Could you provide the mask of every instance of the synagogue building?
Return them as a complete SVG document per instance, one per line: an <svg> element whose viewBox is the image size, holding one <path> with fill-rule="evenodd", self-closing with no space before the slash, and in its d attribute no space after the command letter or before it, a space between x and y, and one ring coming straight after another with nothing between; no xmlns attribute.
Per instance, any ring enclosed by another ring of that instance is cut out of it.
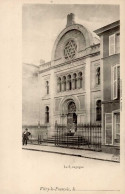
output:
<svg viewBox="0 0 125 194"><path fill-rule="evenodd" d="M75 131L77 134L77 125L82 124L102 124L102 144L110 145L119 144L120 132L119 134L120 124L119 118L120 112L119 93L117 94L118 87L116 82L120 83L115 78L113 72L119 72L119 22L117 22L106 27L101 28L94 33L90 31L84 26L75 22L75 15L71 13L67 15L67 22L65 27L57 37L54 43L51 55L51 61L46 63L41 59L39 67L31 66L34 70L30 71L34 77L33 82L35 85L30 85L33 90L33 98L30 98L33 102L35 113L31 114L32 110L31 109L30 115L35 115L33 125L39 127L45 125L48 127L49 136L53 135L56 123L67 126L67 130L70 130L74 124L75 126ZM113 47L108 50L109 46L111 43L112 39L117 42L115 53L111 54ZM25 105L23 117L25 121L27 116L25 113L26 107ZM115 132L113 127L114 117L115 119ZM35 77L37 81L37 87L36 85ZM113 28L113 33L110 32ZM115 62L108 62L112 60ZM31 71L35 71L35 74ZM30 123L26 124L30 126ZM117 85L112 85L112 83ZM24 101L28 98L26 97Z"/></svg>
<svg viewBox="0 0 125 194"><path fill-rule="evenodd" d="M96 35L92 33L85 27L79 24L75 24L74 14L70 13L67 17L67 22L66 26L62 31L57 37L54 44L52 52L52 57L51 62L41 64L39 68L39 78L41 94L40 117L40 123L43 124L48 123L52 129L56 121L60 124L66 124L69 129L73 123L79 124L80 123L101 122L101 80L100 57L100 42Z"/></svg>

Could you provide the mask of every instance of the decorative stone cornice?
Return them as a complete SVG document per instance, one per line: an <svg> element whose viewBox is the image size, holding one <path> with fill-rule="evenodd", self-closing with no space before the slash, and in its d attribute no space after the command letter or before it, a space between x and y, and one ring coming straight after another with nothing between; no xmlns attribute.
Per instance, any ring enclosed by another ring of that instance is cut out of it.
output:
<svg viewBox="0 0 125 194"><path fill-rule="evenodd" d="M39 70L39 73L43 73L47 71L51 71L49 70L54 69L62 66L66 66L67 64L71 64L75 62L80 61L88 57L90 57L95 56L100 54L100 50L95 53L88 54L88 55L73 59L69 61L66 61L62 63L60 63L54 66L49 66L48 68L41 70Z"/></svg>

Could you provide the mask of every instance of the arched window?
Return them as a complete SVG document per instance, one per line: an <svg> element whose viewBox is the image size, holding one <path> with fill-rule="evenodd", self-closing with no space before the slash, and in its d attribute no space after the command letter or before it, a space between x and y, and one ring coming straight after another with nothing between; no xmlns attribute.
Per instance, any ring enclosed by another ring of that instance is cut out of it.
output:
<svg viewBox="0 0 125 194"><path fill-rule="evenodd" d="M63 76L62 81L62 91L66 91L66 78L67 77Z"/></svg>
<svg viewBox="0 0 125 194"><path fill-rule="evenodd" d="M46 81L46 93L49 94L49 83L50 82Z"/></svg>
<svg viewBox="0 0 125 194"><path fill-rule="evenodd" d="M61 80L60 76L57 80L57 91L60 92L61 92Z"/></svg>
<svg viewBox="0 0 125 194"><path fill-rule="evenodd" d="M96 121L101 121L101 100L97 100L96 105Z"/></svg>
<svg viewBox="0 0 125 194"><path fill-rule="evenodd" d="M78 75L79 83L78 84L78 88L82 88L82 72L79 72Z"/></svg>
<svg viewBox="0 0 125 194"><path fill-rule="evenodd" d="M99 85L100 85L100 68L99 66L96 70L96 84Z"/></svg>
<svg viewBox="0 0 125 194"><path fill-rule="evenodd" d="M49 123L49 108L50 107L46 106L45 111L45 123Z"/></svg>
<svg viewBox="0 0 125 194"><path fill-rule="evenodd" d="M75 73L73 74L72 87L73 89L77 89L77 74Z"/></svg>
<svg viewBox="0 0 125 194"><path fill-rule="evenodd" d="M70 90L72 89L71 76L72 75L68 75L67 78L67 89Z"/></svg>

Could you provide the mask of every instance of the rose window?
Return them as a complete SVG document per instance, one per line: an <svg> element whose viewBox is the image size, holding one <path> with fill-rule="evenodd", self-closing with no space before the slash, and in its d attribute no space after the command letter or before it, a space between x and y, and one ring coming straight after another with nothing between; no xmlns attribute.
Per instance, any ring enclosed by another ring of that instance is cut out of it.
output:
<svg viewBox="0 0 125 194"><path fill-rule="evenodd" d="M65 60L66 59L71 59L75 56L77 48L77 47L76 43L72 40L70 40L66 45L64 51Z"/></svg>

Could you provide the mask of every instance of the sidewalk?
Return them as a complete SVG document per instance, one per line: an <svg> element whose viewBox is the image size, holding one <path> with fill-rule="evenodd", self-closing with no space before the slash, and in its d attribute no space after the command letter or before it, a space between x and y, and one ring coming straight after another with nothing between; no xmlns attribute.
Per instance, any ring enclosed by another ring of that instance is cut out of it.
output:
<svg viewBox="0 0 125 194"><path fill-rule="evenodd" d="M83 150L68 148L60 147L56 146L58 147L51 145L37 145L30 144L22 146L22 149L36 151L46 152L51 153L67 155L81 157L87 158L100 160L105 161L116 162L120 162L120 157L119 155L115 155L107 153L92 151L87 150Z"/></svg>

